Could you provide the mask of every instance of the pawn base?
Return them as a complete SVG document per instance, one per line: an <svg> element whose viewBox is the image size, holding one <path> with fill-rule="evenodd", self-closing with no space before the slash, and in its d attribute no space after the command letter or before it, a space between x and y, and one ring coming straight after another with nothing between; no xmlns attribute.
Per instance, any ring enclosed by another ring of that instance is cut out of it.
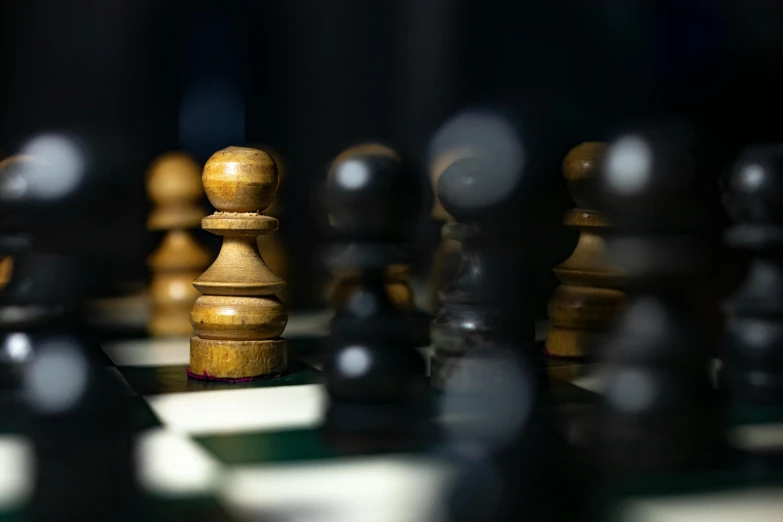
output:
<svg viewBox="0 0 783 522"><path fill-rule="evenodd" d="M221 340L205 339L195 336L191 338L189 376L200 379L230 382L237 382L278 376L286 372L287 366L287 352L286 341L281 339L261 340Z"/></svg>

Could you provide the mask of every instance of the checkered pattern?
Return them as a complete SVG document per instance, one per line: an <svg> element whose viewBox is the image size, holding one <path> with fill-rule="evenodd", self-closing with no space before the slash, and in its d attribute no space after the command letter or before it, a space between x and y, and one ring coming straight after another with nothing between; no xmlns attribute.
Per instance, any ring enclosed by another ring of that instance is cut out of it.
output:
<svg viewBox="0 0 783 522"><path fill-rule="evenodd" d="M140 480L147 491L183 512L212 509L212 520L269 518L293 521L438 521L443 515L437 500L454 472L447 463L427 454L370 455L343 457L323 442L318 431L324 415L325 399L318 366L310 356L325 331L327 316L292 317L287 330L290 351L298 355L290 373L281 379L234 384L189 380L184 372L189 358L189 339L124 341L104 345L110 370L126 387L136 405L136 420L140 433L137 444ZM623 520L658 522L686 520L783 520L783 489L721 495L717 503L708 495L653 500L646 498L622 506ZM30 449L22 438L0 435L0 520L29 494L32 480L29 475ZM552 393L566 409L577 410L593 403L602 386L599 367L558 361L550 363L549 373L553 379Z"/></svg>

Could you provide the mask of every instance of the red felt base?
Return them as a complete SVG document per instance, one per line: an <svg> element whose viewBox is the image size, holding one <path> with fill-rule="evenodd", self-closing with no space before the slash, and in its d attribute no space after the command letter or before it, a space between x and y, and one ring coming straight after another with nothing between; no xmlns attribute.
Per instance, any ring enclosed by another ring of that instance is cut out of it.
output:
<svg viewBox="0 0 783 522"><path fill-rule="evenodd" d="M237 378L226 378L211 376L205 373L201 374L192 373L189 367L186 370L188 376L193 379L228 383L238 383L249 382L259 380L270 379L279 377L283 374L262 375L260 376Z"/></svg>

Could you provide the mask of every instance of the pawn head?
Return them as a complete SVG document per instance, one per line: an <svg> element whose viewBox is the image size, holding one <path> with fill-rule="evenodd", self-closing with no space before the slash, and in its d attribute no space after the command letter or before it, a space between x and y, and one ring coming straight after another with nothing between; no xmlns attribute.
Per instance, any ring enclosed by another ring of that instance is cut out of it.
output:
<svg viewBox="0 0 783 522"><path fill-rule="evenodd" d="M279 178L277 165L270 155L258 149L232 146L217 152L211 156L204 166L202 178L205 192L210 202L218 211L240 213L262 212L272 203L277 193Z"/></svg>
<svg viewBox="0 0 783 522"><path fill-rule="evenodd" d="M437 190L438 197L446 211L458 221L462 222L489 219L508 202L518 182L521 172L499 169L493 160L482 156L462 158L451 164L443 173L438 181Z"/></svg>
<svg viewBox="0 0 783 522"><path fill-rule="evenodd" d="M624 134L609 144L603 159L598 180L598 195L602 206L611 221L619 228L634 230L685 228L700 222L704 208L701 186L696 179L695 161L693 157L691 136L684 130L679 128L656 129Z"/></svg>
<svg viewBox="0 0 783 522"><path fill-rule="evenodd" d="M741 223L783 223L783 146L768 146L748 149L744 151L729 173L725 189L724 202L728 211L733 219Z"/></svg>
<svg viewBox="0 0 783 522"><path fill-rule="evenodd" d="M329 170L326 187L326 206L333 224L343 236L358 238L396 238L405 235L419 200L415 182L396 151L381 144L365 144L348 149L336 157Z"/></svg>
<svg viewBox="0 0 783 522"><path fill-rule="evenodd" d="M468 216L477 217L506 201L516 191L522 180L529 159L518 127L503 111L483 109L470 109L459 113L445 122L437 131L430 144L431 177L438 200L448 214L458 220L468 220ZM448 203L442 200L444 196L449 199Z"/></svg>
<svg viewBox="0 0 783 522"><path fill-rule="evenodd" d="M571 149L563 161L563 173L567 183L569 191L576 205L582 209L600 210L596 195L597 189L596 183L599 170L607 147L605 143L599 142L585 142Z"/></svg>
<svg viewBox="0 0 783 522"><path fill-rule="evenodd" d="M149 198L157 205L163 205L171 203L196 201L202 196L201 169L193 158L183 152L170 152L162 155L155 159L148 169L147 180L147 190Z"/></svg>

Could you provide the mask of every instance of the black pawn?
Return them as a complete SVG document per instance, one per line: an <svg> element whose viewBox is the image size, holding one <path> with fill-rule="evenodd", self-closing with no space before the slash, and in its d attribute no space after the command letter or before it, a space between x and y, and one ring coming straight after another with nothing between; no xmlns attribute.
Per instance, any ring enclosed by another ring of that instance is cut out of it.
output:
<svg viewBox="0 0 783 522"><path fill-rule="evenodd" d="M432 325L431 334L435 352L431 368L431 378L435 388L441 388L455 370L465 353L484 346L513 343L539 368L541 361L534 344L534 318L530 303L522 303L521 296L530 296L528 276L531 270L520 261L518 246L522 243L517 234L522 227L514 220L509 220L509 209L515 201L513 193L520 188L523 171L499 165L490 156L478 155L455 160L440 176L437 187L439 200L445 209L457 222L444 225L443 236L460 241L462 245L460 264L456 277L440 292L442 305Z"/></svg>
<svg viewBox="0 0 783 522"><path fill-rule="evenodd" d="M404 239L415 216L417 197L415 180L405 168L396 152L384 146L372 144L349 148L335 159L329 171L326 187L327 207L338 236L330 256L332 266L355 270L361 274L360 286L337 312L332 322L328 353L324 371L330 402L325 428L327 436L352 448L387 444L395 445L424 435L428 410L425 362L415 349L418 325L416 318L394 306L386 290L384 274L388 266L409 261L404 246Z"/></svg>
<svg viewBox="0 0 783 522"><path fill-rule="evenodd" d="M502 323L499 309L490 301L487 272L492 261L488 259L492 237L479 221L482 211L486 206L480 198L483 182L484 166L479 158L465 158L456 161L444 171L437 184L438 196L444 208L457 222L444 225L443 237L459 241L462 246L460 265L455 279L447 285L441 293L441 307L433 322L431 334L435 351L432 362L431 375L433 386L440 389L444 387L461 363L463 357L472 349L499 345L506 340L501 328ZM474 195L478 204L470 200Z"/></svg>
<svg viewBox="0 0 783 522"><path fill-rule="evenodd" d="M746 278L726 304L728 315L725 332L721 378L731 405L731 416L734 423L741 426L761 422L779 422L783 420L783 302L780 297L783 293L783 146L769 146L751 149L744 152L728 176L724 203L736 224L725 233L725 243L730 246L751 251L754 255ZM778 448L775 459L770 455L759 455L758 461L762 468L776 460L778 467L782 459ZM744 463L754 467L751 459L746 459ZM760 453L754 449L747 454Z"/></svg>
<svg viewBox="0 0 783 522"><path fill-rule="evenodd" d="M610 143L599 178L600 195L610 220L617 225L608 243L610 254L629 274L630 305L599 348L605 362L606 380L597 426L597 461L601 472L612 477L632 477L654 473L671 473L714 466L720 459L720 421L715 394L708 375L709 348L686 303L685 291L704 265L709 248L703 233L706 206L704 184L699 182L692 153L693 142L687 128L673 127L627 134Z"/></svg>
<svg viewBox="0 0 783 522"><path fill-rule="evenodd" d="M89 165L85 143L59 136L38 138L37 155L20 162L12 169L0 172L0 224L5 244L13 246L14 270L11 281L0 296L0 341L6 352L15 352L13 372L17 380L14 402L24 434L30 439L35 454L33 495L26 511L30 519L43 521L90 520L130 520L139 506L135 475L129 402L124 389L105 369L100 348L84 320L84 305L94 282L88 259L79 256L75 221L95 203L96 169Z"/></svg>

